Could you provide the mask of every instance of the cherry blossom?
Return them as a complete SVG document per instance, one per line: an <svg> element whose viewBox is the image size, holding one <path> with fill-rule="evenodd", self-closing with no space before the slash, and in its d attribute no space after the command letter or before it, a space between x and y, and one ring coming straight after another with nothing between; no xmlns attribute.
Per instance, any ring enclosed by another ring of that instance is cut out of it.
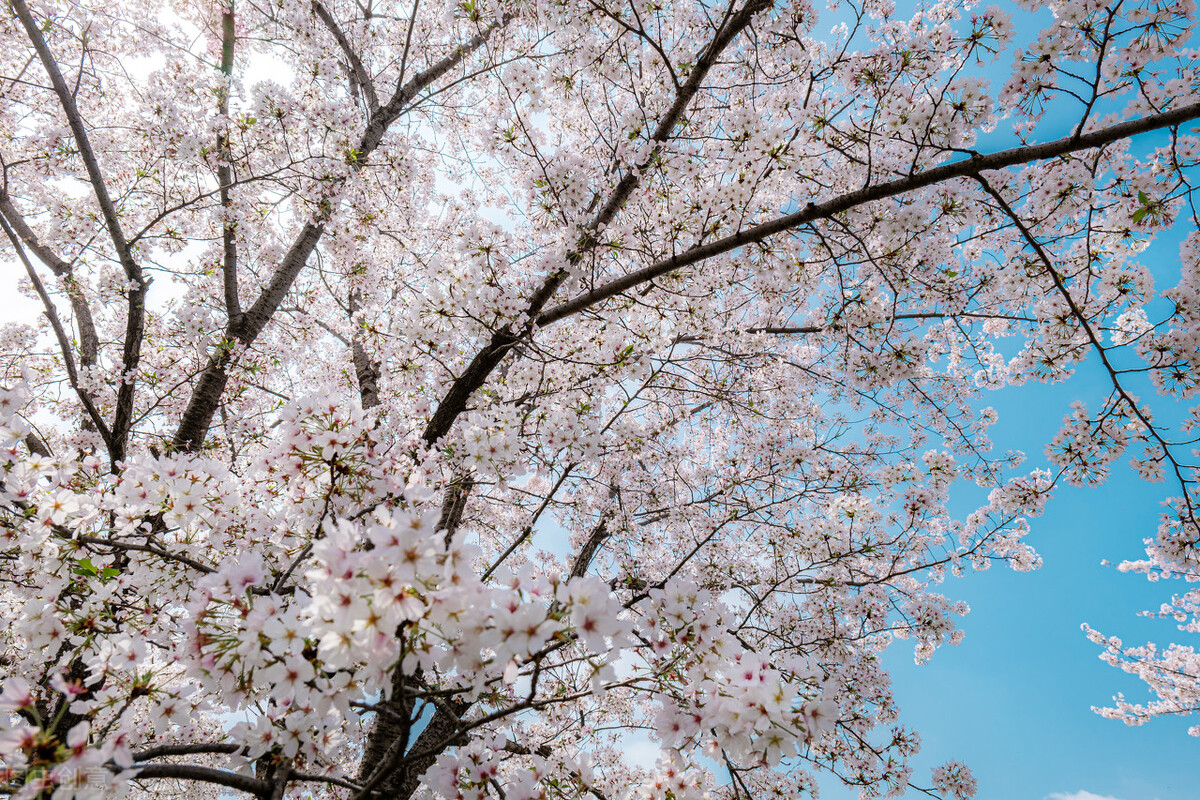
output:
<svg viewBox="0 0 1200 800"><path fill-rule="evenodd" d="M0 328L0 614L0 774L13 797L479 798L722 798L811 796L826 773L872 797L910 790L963 799L977 791L968 767L954 760L924 776L911 766L921 739L907 727L879 655L900 640L919 663L962 641L967 611L947 577L1000 565L1027 572L1041 564L1030 531L1060 483L1098 484L1126 464L1167 488L1169 508L1132 573L1196 581L1196 478L1189 450L1198 412L1178 412L1200 387L1200 237L1192 187L1200 157L1200 63L1189 46L1196 11L1190 3L1053 1L1048 13L938 1L904 16L889 2L606 2L285 0L272 4L14 0L1 28L0 229L21 292L42 314ZM1042 454L996 453L985 391L1037 381L1059 382L1096 365L1105 387L1072 407ZM1145 679L1157 700L1102 712L1131 722L1196 710L1197 657L1189 645L1131 647L1087 628L1106 660ZM1154 238L1186 228L1176 286L1143 262ZM1194 635L1200 598L1184 591L1159 612Z"/></svg>

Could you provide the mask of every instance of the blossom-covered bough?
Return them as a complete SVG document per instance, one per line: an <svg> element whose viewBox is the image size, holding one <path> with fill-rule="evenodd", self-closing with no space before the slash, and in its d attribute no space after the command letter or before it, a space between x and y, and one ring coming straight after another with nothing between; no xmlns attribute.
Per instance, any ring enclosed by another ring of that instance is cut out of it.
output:
<svg viewBox="0 0 1200 800"><path fill-rule="evenodd" d="M1168 479L1174 501L1140 571L1196 579L1199 530L1189 436L1197 412L1159 423L1141 395L1193 396L1200 353L1200 234L1191 183L1200 157L1200 60L1187 47L1196 11L1190 2L1056 2L1029 25L998 9L939 2L903 19L887 3L709 2L282 0L270 3L12 0L0 28L0 229L42 317L3 328L0 452L0 786L16 798L140 795L384 798L790 798L814 791L816 774L833 774L870 796L906 790L968 798L976 783L962 763L912 775L919 737L903 727L878 654L897 639L912 640L918 661L962 637L955 620L967 609L938 592L944 576L1001 562L1023 571L1039 564L1023 536L1059 481L1097 482L1126 454L1148 479ZM982 390L1034 380L1062 381L1086 358L1100 362L1112 392L1076 407L1048 448L1052 469L1021 470L1021 456L992 454ZM1110 658L1147 677L1162 703L1118 710L1129 719L1196 708L1200 659L1186 647L1128 650L1103 638ZM1186 226L1179 286L1160 293L1137 254L1172 224ZM963 480L987 489L985 502L965 516L948 510L951 486ZM1193 633L1200 601L1192 591L1167 610ZM647 737L662 747L656 766L632 757Z"/></svg>

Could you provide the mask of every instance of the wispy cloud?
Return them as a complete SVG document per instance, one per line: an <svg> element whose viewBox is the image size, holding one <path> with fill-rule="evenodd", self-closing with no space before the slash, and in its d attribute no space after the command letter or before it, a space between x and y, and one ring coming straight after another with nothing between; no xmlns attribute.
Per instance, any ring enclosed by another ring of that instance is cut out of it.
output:
<svg viewBox="0 0 1200 800"><path fill-rule="evenodd" d="M1109 795L1100 795L1084 790L1080 790L1072 793L1054 793L1047 796L1044 800L1122 800Z"/></svg>

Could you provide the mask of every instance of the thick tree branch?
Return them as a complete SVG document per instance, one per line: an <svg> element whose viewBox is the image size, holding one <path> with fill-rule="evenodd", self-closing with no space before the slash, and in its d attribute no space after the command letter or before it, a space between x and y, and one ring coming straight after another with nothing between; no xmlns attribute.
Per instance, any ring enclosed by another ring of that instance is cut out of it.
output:
<svg viewBox="0 0 1200 800"><path fill-rule="evenodd" d="M371 763L364 759L362 789L354 795L354 800L405 800L413 795L419 785L420 778L446 747L466 738L460 733L461 716L469 706L467 702L451 701L440 703L438 709L415 741L410 752L398 747L393 749L382 762Z"/></svg>
<svg viewBox="0 0 1200 800"><path fill-rule="evenodd" d="M168 756L203 754L235 754L245 749L243 745L228 743L194 743L190 744L165 745L134 752L132 756L134 761L140 762Z"/></svg>
<svg viewBox="0 0 1200 800"><path fill-rule="evenodd" d="M84 391L80 384L74 355L69 338L58 314L57 309L27 256L16 234L10 226L5 216L0 215L0 225L9 239L19 259L22 263L43 305L43 309L57 340L69 381L90 419L111 453L113 434L108 428L99 409L88 392Z"/></svg>
<svg viewBox="0 0 1200 800"><path fill-rule="evenodd" d="M402 51L399 69L399 82L403 82L406 74L408 58L411 48L412 35L415 27L420 0L414 0L407 26L404 45Z"/></svg>
<svg viewBox="0 0 1200 800"><path fill-rule="evenodd" d="M353 328L351 344L352 358L359 389L361 403L364 410L377 407L380 402L378 391L379 367L369 356L363 343L358 322L355 318L361 307L361 292L354 288L349 294L349 311Z"/></svg>
<svg viewBox="0 0 1200 800"><path fill-rule="evenodd" d="M227 787L251 794L257 797L266 798L270 796L272 786L265 781L241 774L204 766L184 764L153 764L133 768L136 772L132 780L141 780L157 778L162 779L184 780L208 783Z"/></svg>
<svg viewBox="0 0 1200 800"><path fill-rule="evenodd" d="M422 434L423 441L431 445L447 433L472 396L516 344L530 333L531 325L515 330L509 326L496 332L489 343L471 361L445 394ZM770 6L769 0L752 0L726 18L697 60L696 65L670 107L660 119L651 137L654 147L647 159L647 164L670 137L708 73L717 63L722 52L751 22L756 14ZM438 753L452 742L464 707L453 712L443 708L438 709L414 746L419 753L426 740L437 743L426 756L408 759L396 775L389 777L392 766L386 763L375 768L360 795L367 798L372 787L386 780L387 796L407 800L416 789L421 774L433 763ZM595 234L609 223L624 206L641 179L641 169L633 169L626 173L583 231L575 250L567 257L571 266L577 265L596 244ZM527 311L529 319L535 319L567 277L567 268L552 272L529 300ZM367 743L370 748L379 731L373 731Z"/></svg>
<svg viewBox="0 0 1200 800"><path fill-rule="evenodd" d="M254 342L276 312L315 249L325 230L325 223L333 208L328 208L304 226L260 295L223 340L216 345L195 387L173 438L172 446L175 451L194 452L202 446L228 380L226 371L234 356L236 345L249 346ZM488 26L448 55L398 88L387 104L371 117L361 138L352 166L356 171L361 169L379 145L390 126L418 94L485 44L493 33L507 23L507 17Z"/></svg>
<svg viewBox="0 0 1200 800"><path fill-rule="evenodd" d="M489 343L475 356L445 394L422 434L423 441L432 445L449 431L458 415L465 409L472 394L479 388L512 348L530 333L532 325L515 330L510 326L496 332ZM771 6L769 0L750 0L742 9L728 17L702 52L687 80L677 93L671 107L663 114L650 138L654 146L644 163L649 163L669 138L710 71L717 63L722 52L751 22L756 14ZM597 244L596 234L615 218L641 180L641 166L630 170L622 177L593 218L583 229L579 241L567 258L568 266L573 267ZM568 270L565 266L551 273L529 300L526 311L529 319L539 319L543 309L568 276Z"/></svg>
<svg viewBox="0 0 1200 800"><path fill-rule="evenodd" d="M445 531L445 538L447 546L460 525L469 496L475 485L474 476L469 472L465 472L454 479L448 486L444 497L437 529L439 531Z"/></svg>
<svg viewBox="0 0 1200 800"><path fill-rule="evenodd" d="M207 433L228 379L226 370L233 357L237 341L247 345L253 342L281 303L310 256L324 230L324 225L311 222L305 225L297 239L282 260L271 281L248 311L244 312L235 330L236 342L228 337L217 345L199 379L173 439L173 448L177 451L194 452L200 448Z"/></svg>
<svg viewBox="0 0 1200 800"><path fill-rule="evenodd" d="M187 556L171 552L160 546L148 543L144 544L71 533L69 532L65 538L87 544L106 547L121 551L135 551L152 553L167 560L183 564L204 574L209 574L215 572L213 568Z"/></svg>
<svg viewBox="0 0 1200 800"><path fill-rule="evenodd" d="M614 515L614 511L610 510L602 515L599 522L594 528L585 542L572 565L569 576L575 578L583 577L586 573L604 541L611 535L608 529L608 524Z"/></svg>
<svg viewBox="0 0 1200 800"><path fill-rule="evenodd" d="M70 301L79 339L79 363L86 367L95 366L98 357L99 340L90 307L74 272L72 265L61 258L41 241L12 202L6 190L0 190L0 214L28 249L57 277L62 281Z"/></svg>
<svg viewBox="0 0 1200 800"><path fill-rule="evenodd" d="M866 187L818 204L811 203L801 210L749 228L721 239L696 247L614 280L597 289L546 311L537 317L537 326L550 325L617 295L685 267L821 219L826 219L868 203L896 196L956 178L969 177L981 172L1049 159L1075 152L1096 148L1143 133L1171 127L1200 118L1200 103L1193 103L1165 113L1122 123L1078 137L1068 137L1046 143L1014 148L989 154L977 154L966 160L938 166L912 176Z"/></svg>
<svg viewBox="0 0 1200 800"><path fill-rule="evenodd" d="M23 0L12 0L12 7L47 73L76 142L76 147L83 162L95 197L118 259L126 275L127 318L116 407L108 448L114 471L118 462L124 458L133 413L134 395L144 329L146 283L141 268L134 259L119 220L119 215L108 191L107 185L88 136L87 128L76 104L74 93L67 85L55 58L44 38L40 27Z"/></svg>
<svg viewBox="0 0 1200 800"><path fill-rule="evenodd" d="M232 219L232 205L230 190L234 183L231 149L227 129L222 129L217 138L217 174L220 191L220 201L222 217L222 245L223 253L222 272L224 295L229 330L234 330L241 318L241 309L238 288L238 278L236 224ZM218 110L224 124L228 126L229 96L231 88L235 47L235 21L231 2L230 7L222 13L222 54L219 68L223 75L223 84L218 90Z"/></svg>
<svg viewBox="0 0 1200 800"><path fill-rule="evenodd" d="M381 769L385 765L395 763L406 751L411 737L417 705L413 689L420 688L411 684L416 680L403 672L402 662L392 670L392 693L376 711L376 718L366 744L360 764L358 778L360 795L383 782L387 776Z"/></svg>
<svg viewBox="0 0 1200 800"><path fill-rule="evenodd" d="M24 442L31 453L44 458L51 458L53 455L49 448L41 438L31 432L24 437Z"/></svg>
<svg viewBox="0 0 1200 800"><path fill-rule="evenodd" d="M369 72L347 37L331 14L319 0L314 0L312 7L314 12L332 35L348 61L352 76L355 83L361 90L366 101L369 112L374 115L379 109L379 103L373 80Z"/></svg>
<svg viewBox="0 0 1200 800"><path fill-rule="evenodd" d="M325 783L356 791L360 789L358 784L345 779L332 776L293 772L290 776L291 782L308 782Z"/></svg>

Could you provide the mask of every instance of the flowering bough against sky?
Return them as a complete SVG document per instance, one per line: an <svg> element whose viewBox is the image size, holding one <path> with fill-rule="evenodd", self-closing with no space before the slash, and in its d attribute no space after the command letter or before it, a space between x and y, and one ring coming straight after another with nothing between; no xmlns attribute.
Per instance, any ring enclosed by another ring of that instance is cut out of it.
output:
<svg viewBox="0 0 1200 800"><path fill-rule="evenodd" d="M962 763L911 775L918 736L902 727L878 654L897 638L912 640L919 661L961 636L955 621L966 609L938 592L945 575L1002 561L1024 571L1039 561L1022 537L1058 481L1097 482L1125 455L1176 497L1145 569L1196 574L1195 479L1180 429L1156 422L1138 392L1195 393L1200 236L1192 203L1200 63L1189 50L1191 3L1062 3L1026 50L1013 53L1014 20L1001 11L938 3L904 20L882 2L817 9L803 3L483 2L73 3L14 1L3 23L0 225L44 321L5 327L0 571L3 787L18 798L186 793L191 796L730 798L803 795L825 771L873 795L913 786L939 797L970 797L976 783ZM991 454L981 390L1033 380L1063 380L1083 358L1100 359L1112 390L1075 410L1049 448L1056 471L1021 469L1019 456ZM1137 253L1177 219L1190 225L1179 284L1163 303ZM965 479L985 488L980 506L959 520L947 507L951 485ZM1043 138L1036 123L1049 105L1075 115L1065 136ZM664 748L653 769L629 760L629 745L646 732ZM1014 66L1002 86L977 74L994 57ZM983 148L980 135L1015 130L1007 148Z"/></svg>

